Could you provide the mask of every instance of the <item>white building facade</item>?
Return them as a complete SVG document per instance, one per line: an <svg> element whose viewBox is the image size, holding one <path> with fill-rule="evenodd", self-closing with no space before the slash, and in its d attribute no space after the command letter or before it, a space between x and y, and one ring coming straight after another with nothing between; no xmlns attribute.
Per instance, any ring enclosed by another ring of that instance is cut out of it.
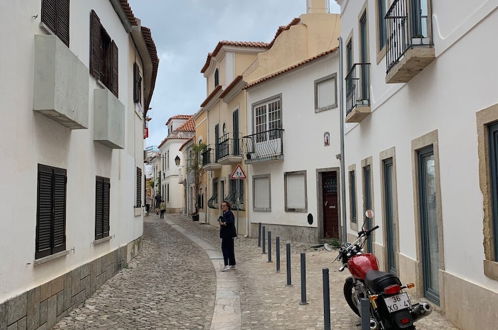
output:
<svg viewBox="0 0 498 330"><path fill-rule="evenodd" d="M498 118L498 94L493 84L498 70L493 54L497 51L496 44L481 41L494 39L498 22L498 2L485 0L451 2L445 1L405 0L383 1L365 0L359 1L337 1L341 6L343 52L344 58L346 113L346 150L348 231L352 238L363 223L365 209L373 209L376 214L373 225L379 225L370 248L380 260L383 267L400 275L402 282L414 282L417 286L417 294L440 308L454 324L463 329L493 329L498 321L498 266L496 248L498 244L496 198L495 122Z"/></svg>
<svg viewBox="0 0 498 330"><path fill-rule="evenodd" d="M249 216L253 225L261 223L268 230L284 239L299 241L315 242L322 238L339 238L340 232L340 162L336 157L340 152L340 119L337 78L339 65L338 50L334 49L312 59L296 65L290 70L286 70L248 85L248 131L251 132L245 140L246 163L250 164L247 182L249 189Z"/></svg>
<svg viewBox="0 0 498 330"><path fill-rule="evenodd" d="M0 268L0 328L13 327L36 329L40 327L49 328L72 307L81 303L137 253L143 231L142 203L143 199L143 151L144 117L151 100L158 63L155 46L150 33L132 13L127 1L107 1L32 0L28 1L8 1L0 3L0 17L3 28L10 30L2 38L3 50L0 55L1 87L0 109L3 114L0 144L2 155L0 191L4 214L0 223L0 245L2 249Z"/></svg>
<svg viewBox="0 0 498 330"><path fill-rule="evenodd" d="M195 135L195 126L191 115L178 115L170 118L166 124L168 128L168 135L159 146L161 161L161 171L162 176L160 180L161 191L161 195L166 204L166 213L182 213L185 205L185 198L184 187L180 179L182 172L181 167L184 155L180 150L181 146L188 140Z"/></svg>

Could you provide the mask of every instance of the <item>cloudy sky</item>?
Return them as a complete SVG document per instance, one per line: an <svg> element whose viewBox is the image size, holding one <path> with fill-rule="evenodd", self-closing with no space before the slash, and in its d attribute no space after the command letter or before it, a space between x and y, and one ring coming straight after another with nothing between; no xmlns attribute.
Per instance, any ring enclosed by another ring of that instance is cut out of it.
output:
<svg viewBox="0 0 498 330"><path fill-rule="evenodd" d="M142 20L142 24L150 28L157 47L160 60L158 77L149 115L153 119L149 124L150 137L146 141L146 146L158 145L166 134L165 123L169 117L178 114L192 114L199 110L199 106L206 97L205 80L200 71L205 62L208 52L212 52L219 40L244 41L257 41L270 42L279 26L288 24L293 18L306 12L306 0L129 0L135 15ZM331 12L339 13L339 8L334 0L330 0Z"/></svg>

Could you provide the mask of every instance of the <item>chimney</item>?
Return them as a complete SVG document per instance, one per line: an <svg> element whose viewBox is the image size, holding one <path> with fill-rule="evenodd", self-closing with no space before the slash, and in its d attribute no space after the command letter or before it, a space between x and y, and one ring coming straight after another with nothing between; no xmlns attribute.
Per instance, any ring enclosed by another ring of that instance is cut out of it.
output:
<svg viewBox="0 0 498 330"><path fill-rule="evenodd" d="M319 13L330 13L330 11L329 0L307 0L307 12L308 14Z"/></svg>

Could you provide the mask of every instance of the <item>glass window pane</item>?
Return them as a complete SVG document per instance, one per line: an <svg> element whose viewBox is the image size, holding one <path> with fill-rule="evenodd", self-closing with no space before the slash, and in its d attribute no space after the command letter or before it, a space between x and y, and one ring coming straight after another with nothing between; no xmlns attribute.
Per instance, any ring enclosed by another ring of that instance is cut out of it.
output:
<svg viewBox="0 0 498 330"><path fill-rule="evenodd" d="M318 101L317 107L318 109L322 108L329 107L336 104L336 90L335 86L336 80L333 78L321 82L317 84L317 103Z"/></svg>
<svg viewBox="0 0 498 330"><path fill-rule="evenodd" d="M306 188L305 173L300 173L298 174L286 174L286 209L306 209Z"/></svg>

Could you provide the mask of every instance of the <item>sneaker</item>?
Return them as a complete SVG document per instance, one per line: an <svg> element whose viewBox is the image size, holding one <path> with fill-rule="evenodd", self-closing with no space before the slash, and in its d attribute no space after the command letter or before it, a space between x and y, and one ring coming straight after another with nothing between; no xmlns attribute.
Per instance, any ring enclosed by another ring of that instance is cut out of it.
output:
<svg viewBox="0 0 498 330"><path fill-rule="evenodd" d="M224 267L221 271L222 272L226 272L230 270L231 268L230 267L232 266L228 266L228 265Z"/></svg>
<svg viewBox="0 0 498 330"><path fill-rule="evenodd" d="M236 269L236 265L232 265L228 267L230 267L230 269L235 270Z"/></svg>

